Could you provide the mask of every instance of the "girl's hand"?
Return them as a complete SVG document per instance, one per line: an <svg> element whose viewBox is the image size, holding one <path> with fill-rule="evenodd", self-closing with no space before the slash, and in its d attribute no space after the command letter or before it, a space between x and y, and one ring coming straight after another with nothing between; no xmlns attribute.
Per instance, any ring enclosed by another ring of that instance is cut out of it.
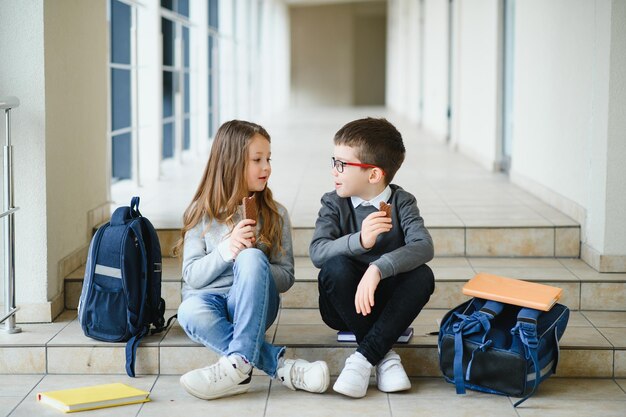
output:
<svg viewBox="0 0 626 417"><path fill-rule="evenodd" d="M392 222L391 218L387 217L385 211L377 211L370 214L363 220L362 225L360 238L361 244L365 249L371 249L374 245L379 234L389 232L392 227Z"/></svg>
<svg viewBox="0 0 626 417"><path fill-rule="evenodd" d="M234 258L244 249L253 247L255 243L255 229L256 221L249 219L244 219L235 226L230 237L230 246L229 248L232 253Z"/></svg>
<svg viewBox="0 0 626 417"><path fill-rule="evenodd" d="M381 280L381 274L379 269L374 265L370 265L361 279L356 291L355 300L356 313L365 316L371 313L371 309L374 305L374 295L377 287Z"/></svg>

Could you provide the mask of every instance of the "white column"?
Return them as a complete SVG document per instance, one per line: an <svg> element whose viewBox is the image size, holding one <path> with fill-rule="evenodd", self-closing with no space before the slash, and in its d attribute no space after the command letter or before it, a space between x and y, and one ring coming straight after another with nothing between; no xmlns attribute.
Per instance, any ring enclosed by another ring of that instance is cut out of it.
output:
<svg viewBox="0 0 626 417"><path fill-rule="evenodd" d="M108 33L105 2L89 3L77 0L38 2L0 1L0 90L21 99L21 105L12 114L12 138L14 149L15 203L22 208L16 215L16 287L19 321L51 321L63 308L64 277L69 267L78 267L88 245L92 227L106 216L110 158L107 130Z"/></svg>
<svg viewBox="0 0 626 417"><path fill-rule="evenodd" d="M191 73L190 81L191 119L191 150L195 156L203 156L208 147L209 132L208 131L208 76L208 1L192 1L190 4L190 19L196 25L190 28L190 50L191 55L190 59Z"/></svg>
<svg viewBox="0 0 626 417"><path fill-rule="evenodd" d="M162 83L162 42L160 8L160 2L156 0L151 0L144 3L146 7L138 7L137 49L138 81L137 89L138 93L138 137L139 161L139 173L140 183L159 179L162 150L162 102L163 98Z"/></svg>

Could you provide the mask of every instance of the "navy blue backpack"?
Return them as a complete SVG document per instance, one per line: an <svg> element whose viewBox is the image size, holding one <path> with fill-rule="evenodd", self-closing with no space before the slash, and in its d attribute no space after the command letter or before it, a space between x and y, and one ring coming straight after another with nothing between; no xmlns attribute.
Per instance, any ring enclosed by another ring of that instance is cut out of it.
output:
<svg viewBox="0 0 626 417"><path fill-rule="evenodd" d="M126 342L126 372L131 378L135 376L135 361L137 348L142 338L151 331L153 325L152 333L160 332L165 328L164 321L165 303L161 296L161 281L162 265L161 250L157 234L150 221L139 213L139 197L132 197L130 207L121 207L115 210L110 221L98 229L91 242L86 266L83 286L78 308L78 317L85 335L97 340L109 342Z"/></svg>
<svg viewBox="0 0 626 417"><path fill-rule="evenodd" d="M513 405L516 407L530 397L541 383L556 371L559 357L559 341L565 330L569 317L569 309L565 306L557 303L547 312L477 298L473 298L448 312L442 319L438 343L440 367L445 379L455 385L457 394L464 394L466 388L479 391L523 398Z"/></svg>

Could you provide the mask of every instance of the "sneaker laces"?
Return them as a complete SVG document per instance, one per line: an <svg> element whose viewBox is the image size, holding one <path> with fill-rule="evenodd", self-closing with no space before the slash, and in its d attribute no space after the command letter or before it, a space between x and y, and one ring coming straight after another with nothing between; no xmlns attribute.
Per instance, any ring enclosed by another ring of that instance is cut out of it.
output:
<svg viewBox="0 0 626 417"><path fill-rule="evenodd" d="M215 383L227 376L228 376L224 369L223 371L220 361L208 367L204 368L205 374L210 382Z"/></svg>
<svg viewBox="0 0 626 417"><path fill-rule="evenodd" d="M291 383L296 387L301 389L306 388L305 376L304 375L305 370L304 367L294 365L291 370Z"/></svg>

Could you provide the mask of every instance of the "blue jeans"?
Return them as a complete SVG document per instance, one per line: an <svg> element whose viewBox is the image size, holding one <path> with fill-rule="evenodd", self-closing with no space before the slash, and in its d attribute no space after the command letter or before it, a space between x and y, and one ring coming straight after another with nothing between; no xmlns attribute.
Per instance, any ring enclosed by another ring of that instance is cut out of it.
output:
<svg viewBox="0 0 626 417"><path fill-rule="evenodd" d="M181 304L178 310L178 320L184 330L191 339L223 355L238 354L243 357L255 367L263 371L272 377L275 377L279 357L283 354L285 348L275 346L265 341L265 332L276 319L280 301L266 255L258 249L250 248L239 253L234 262L234 283L227 294L207 293L188 297Z"/></svg>

